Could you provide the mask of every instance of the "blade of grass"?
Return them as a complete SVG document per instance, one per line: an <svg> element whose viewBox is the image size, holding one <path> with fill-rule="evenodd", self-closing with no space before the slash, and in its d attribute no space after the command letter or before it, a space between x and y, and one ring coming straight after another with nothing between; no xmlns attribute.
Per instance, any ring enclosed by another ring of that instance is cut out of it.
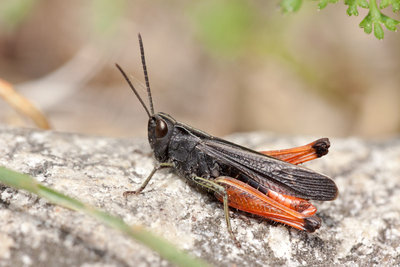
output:
<svg viewBox="0 0 400 267"><path fill-rule="evenodd" d="M169 242L155 235L139 226L129 226L121 219L65 195L41 184L28 175L22 174L0 166L0 182L8 186L18 189L22 189L44 198L55 204L77 211L90 215L103 223L126 234L132 238L140 242L154 251L158 252L162 257L170 262L179 266L208 266L207 264L199 259L196 259L185 253L179 250Z"/></svg>
<svg viewBox="0 0 400 267"><path fill-rule="evenodd" d="M12 85L4 80L0 79L0 97L4 98L5 101L19 112L32 119L37 126L42 129L50 129L51 127L45 116L41 112L41 111L34 106L30 101L15 91Z"/></svg>

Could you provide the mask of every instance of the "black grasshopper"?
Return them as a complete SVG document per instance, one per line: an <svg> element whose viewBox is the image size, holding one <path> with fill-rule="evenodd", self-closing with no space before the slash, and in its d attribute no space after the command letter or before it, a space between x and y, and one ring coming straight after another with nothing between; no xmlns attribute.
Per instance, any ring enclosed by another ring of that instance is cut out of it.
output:
<svg viewBox="0 0 400 267"><path fill-rule="evenodd" d="M304 146L290 149L282 150L258 152L213 136L187 125L177 121L168 114L161 112L155 113L152 100L144 53L142 37L138 34L144 74L150 106L149 110L121 67L116 65L141 103L149 117L148 126L148 140L158 163L138 190L125 192L124 195L140 193L146 186L156 171L162 168L172 168L180 175L201 188L214 194L223 204L227 227L230 234L234 238L229 219L229 206L285 224L301 230L312 232L319 228L322 221L315 215L316 209L308 200L317 200L326 201L335 199L338 194L338 190L333 180L326 176L306 168L295 165L324 155L328 152L329 140L324 138Z"/></svg>

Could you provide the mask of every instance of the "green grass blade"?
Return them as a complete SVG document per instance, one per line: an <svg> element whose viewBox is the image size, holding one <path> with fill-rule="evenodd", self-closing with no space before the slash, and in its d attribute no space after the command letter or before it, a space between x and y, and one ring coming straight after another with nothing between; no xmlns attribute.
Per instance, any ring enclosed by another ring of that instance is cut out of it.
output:
<svg viewBox="0 0 400 267"><path fill-rule="evenodd" d="M178 266L208 266L205 262L194 258L178 249L166 240L155 235L139 226L129 226L121 219L65 195L41 184L28 175L22 174L0 166L0 182L8 186L18 189L22 189L44 198L55 204L90 215L105 224L115 229L117 229L145 245L154 251L158 252L163 258Z"/></svg>

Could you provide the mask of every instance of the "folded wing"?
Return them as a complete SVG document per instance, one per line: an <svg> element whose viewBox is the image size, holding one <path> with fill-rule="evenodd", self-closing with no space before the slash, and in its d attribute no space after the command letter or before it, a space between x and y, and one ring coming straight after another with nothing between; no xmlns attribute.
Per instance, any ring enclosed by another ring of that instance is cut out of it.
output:
<svg viewBox="0 0 400 267"><path fill-rule="evenodd" d="M265 188L274 190L279 188L283 188L283 192L290 195L306 199L323 200L331 200L335 199L338 193L337 187L333 180L326 176L313 171L304 167L294 165L271 157L249 149L217 138L204 140L196 147L208 154L212 155L217 158L223 163L232 166L248 177L249 181L245 181L253 186L260 186Z"/></svg>

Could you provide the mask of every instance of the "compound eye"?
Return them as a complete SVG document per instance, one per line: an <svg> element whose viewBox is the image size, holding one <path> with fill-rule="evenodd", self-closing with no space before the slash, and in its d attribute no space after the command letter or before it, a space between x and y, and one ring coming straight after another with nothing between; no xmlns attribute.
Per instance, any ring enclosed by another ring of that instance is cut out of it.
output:
<svg viewBox="0 0 400 267"><path fill-rule="evenodd" d="M168 127L166 123L163 120L159 119L156 122L155 134L156 138L162 138L166 136L168 132Z"/></svg>

